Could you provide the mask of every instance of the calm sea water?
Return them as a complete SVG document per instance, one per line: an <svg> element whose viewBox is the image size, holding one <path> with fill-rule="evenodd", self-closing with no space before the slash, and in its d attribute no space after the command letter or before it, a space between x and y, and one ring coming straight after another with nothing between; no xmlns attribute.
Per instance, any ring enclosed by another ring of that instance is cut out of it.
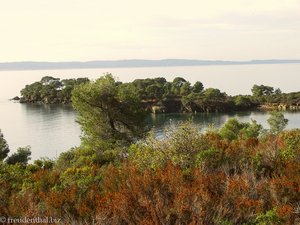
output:
<svg viewBox="0 0 300 225"><path fill-rule="evenodd" d="M95 79L107 72L111 73L121 81L126 82L139 78L156 77L164 77L171 82L176 76L180 76L193 83L198 80L202 82L205 87L214 87L233 95L236 94L251 94L251 87L255 84L263 84L281 88L283 92L299 91L300 76L300 64L280 64L278 65L255 65L221 66L181 67L145 68L135 68L67 70L59 70L13 71L0 71L0 128L4 134L5 138L9 144L12 153L19 147L30 145L32 148L32 158L48 157L53 158L57 157L60 153L80 144L80 137L81 133L79 125L75 122L76 118L76 114L70 106L26 104L12 103L9 99L19 94L19 92L25 85L41 79L44 76L52 76L62 78L67 78L88 77L91 79ZM199 123L205 128L209 124L213 124L217 127L221 126L229 117L236 117L243 121L248 121L252 118L267 127L266 121L268 117L267 113L257 112L245 112L233 114L199 113L195 115L172 114L152 115L148 118L148 122L152 124L158 136L166 125L177 123L179 121L189 119L192 115L194 123ZM288 128L300 128L300 113L285 112L285 116L289 119L289 124Z"/></svg>

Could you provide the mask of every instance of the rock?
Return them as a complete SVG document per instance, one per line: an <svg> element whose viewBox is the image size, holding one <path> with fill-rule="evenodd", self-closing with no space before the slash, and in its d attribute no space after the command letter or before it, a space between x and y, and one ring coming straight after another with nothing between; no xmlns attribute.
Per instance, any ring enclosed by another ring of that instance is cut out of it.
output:
<svg viewBox="0 0 300 225"><path fill-rule="evenodd" d="M9 100L18 101L21 99L17 96L16 96L13 98Z"/></svg>

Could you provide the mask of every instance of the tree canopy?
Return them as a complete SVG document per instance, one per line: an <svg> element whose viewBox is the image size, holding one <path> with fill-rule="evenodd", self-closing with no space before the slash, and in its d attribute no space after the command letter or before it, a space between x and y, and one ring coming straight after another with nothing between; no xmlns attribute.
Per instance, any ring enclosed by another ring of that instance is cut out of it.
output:
<svg viewBox="0 0 300 225"><path fill-rule="evenodd" d="M78 111L78 122L81 124L83 132L83 140L91 146L97 147L102 146L103 140L107 143L115 143L120 142L125 143L129 143L141 137L145 130L145 125L144 121L146 115L144 110L138 97L138 93L135 87L131 84L116 82L111 74L107 74L93 82L83 84L75 87L72 96L73 107Z"/></svg>
<svg viewBox="0 0 300 225"><path fill-rule="evenodd" d="M40 102L53 104L56 103L70 103L71 99L71 93L75 86L89 81L89 78L67 79L60 80L60 78L55 78L51 76L44 76L41 80L25 86L21 91L21 102Z"/></svg>
<svg viewBox="0 0 300 225"><path fill-rule="evenodd" d="M241 95L231 96L216 88L204 88L204 86L200 81L196 81L193 85L188 81L182 77L176 77L171 82L162 77L153 78L137 79L131 82L125 84L134 89L137 97L145 111L174 113L179 112L223 112L249 110L260 107L278 109L284 108L298 109L300 104L300 92L286 93L282 93L280 89L269 86L254 84L251 90L253 95ZM41 80L25 86L21 91L21 95L20 102L27 102L34 103L36 102L49 104L64 103L71 103L72 99L72 92L75 86L89 82L89 78L65 79L61 80L51 76L44 76ZM126 86L121 82L116 82L117 86Z"/></svg>
<svg viewBox="0 0 300 225"><path fill-rule="evenodd" d="M4 136L2 132L1 131L0 129L0 161L3 161L7 156L10 150L9 151L9 147L5 139L4 140Z"/></svg>
<svg viewBox="0 0 300 225"><path fill-rule="evenodd" d="M270 132L274 134L277 134L284 130L288 123L288 119L284 118L284 116L282 112L276 111L274 111L270 113L270 116L267 121L270 127Z"/></svg>
<svg viewBox="0 0 300 225"><path fill-rule="evenodd" d="M268 96L273 94L274 92L274 88L270 86L260 85L254 85L251 90L254 97Z"/></svg>
<svg viewBox="0 0 300 225"><path fill-rule="evenodd" d="M22 166L26 166L31 158L30 159L31 153L30 145L26 147L21 147L16 150L18 151L14 153L8 157L7 156L6 163L9 164L15 164L19 163Z"/></svg>

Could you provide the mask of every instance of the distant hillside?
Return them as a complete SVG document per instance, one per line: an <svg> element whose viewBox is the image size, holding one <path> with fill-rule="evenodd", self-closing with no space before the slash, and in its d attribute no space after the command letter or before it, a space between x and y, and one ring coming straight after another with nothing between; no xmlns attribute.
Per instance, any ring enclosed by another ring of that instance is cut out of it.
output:
<svg viewBox="0 0 300 225"><path fill-rule="evenodd" d="M204 60L177 59L150 60L141 60L131 59L129 60L105 60L93 61L81 62L77 61L71 62L36 62L32 61L16 62L8 62L0 63L0 70L31 70L54 69L64 69L87 68L118 68L141 67L164 67L187 66L194 66L217 65L236 65L259 64L279 64L296 63L300 63L300 60L280 60L276 59L272 60L262 60L240 61Z"/></svg>

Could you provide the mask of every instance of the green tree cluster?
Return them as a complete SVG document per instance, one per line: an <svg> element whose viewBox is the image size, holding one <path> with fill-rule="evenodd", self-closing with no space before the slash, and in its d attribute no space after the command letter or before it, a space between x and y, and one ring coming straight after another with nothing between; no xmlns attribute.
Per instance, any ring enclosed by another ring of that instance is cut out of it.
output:
<svg viewBox="0 0 300 225"><path fill-rule="evenodd" d="M4 136L2 132L1 131L0 129L0 161L3 161L7 156L10 150L9 151L9 147L5 139L4 140Z"/></svg>
<svg viewBox="0 0 300 225"><path fill-rule="evenodd" d="M70 103L71 99L71 93L75 86L89 81L89 78L67 79L60 80L59 78L55 78L50 76L45 76L39 81L25 86L21 91L21 97L20 102L41 102L49 104L60 103Z"/></svg>
<svg viewBox="0 0 300 225"><path fill-rule="evenodd" d="M270 132L274 134L277 134L283 131L287 125L288 123L288 119L284 118L284 114L283 116L282 112L276 111L274 111L270 113L270 116L267 121L270 127Z"/></svg>
<svg viewBox="0 0 300 225"><path fill-rule="evenodd" d="M25 147L21 147L16 150L18 151L14 153L9 156L8 153L9 155L10 150L8 145L1 130L0 131L0 162L3 162L5 159L5 163L10 164L19 164L22 166L26 166L28 163L29 162L31 153L30 146Z"/></svg>
<svg viewBox="0 0 300 225"><path fill-rule="evenodd" d="M153 112L187 112L191 113L198 112L223 112L247 110L258 108L260 106L266 106L272 108L277 108L281 105L291 106L291 110L299 108L299 104L300 92L286 93L282 93L280 89L269 86L254 84L251 90L253 95L242 95L230 96L216 88L205 88L200 81L196 81L193 85L188 81L181 77L175 77L171 83L162 77L155 78L137 79L129 83L121 85L134 88L137 94L137 98L142 102L142 106L145 110ZM20 102L41 102L50 104L61 103L70 103L72 99L72 92L75 86L89 82L88 78L68 79L61 80L50 76L45 76L40 81L32 83L21 90L21 97Z"/></svg>

